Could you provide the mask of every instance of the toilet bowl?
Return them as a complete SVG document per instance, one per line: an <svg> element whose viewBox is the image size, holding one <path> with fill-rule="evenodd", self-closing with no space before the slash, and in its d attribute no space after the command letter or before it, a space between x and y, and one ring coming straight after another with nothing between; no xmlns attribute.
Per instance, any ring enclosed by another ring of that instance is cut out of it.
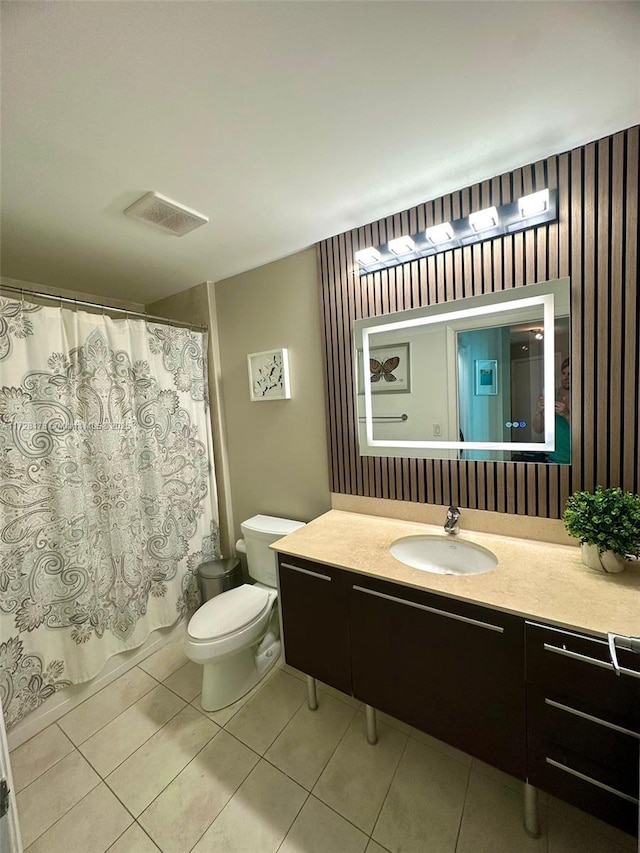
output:
<svg viewBox="0 0 640 853"><path fill-rule="evenodd" d="M201 705L204 710L215 711L231 704L244 695L262 679L278 660L281 650L277 601L277 573L276 554L268 548L270 544L304 525L299 522L267 516L258 515L241 524L244 539L238 543L239 549L246 549L248 572L257 583L243 585L219 594L207 601L193 614L188 625L184 651L189 659L203 666Z"/></svg>

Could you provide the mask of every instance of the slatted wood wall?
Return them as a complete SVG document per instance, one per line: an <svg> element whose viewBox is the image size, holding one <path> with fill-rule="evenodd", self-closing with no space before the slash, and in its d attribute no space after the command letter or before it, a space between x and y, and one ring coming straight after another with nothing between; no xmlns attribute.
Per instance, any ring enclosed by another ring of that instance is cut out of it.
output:
<svg viewBox="0 0 640 853"><path fill-rule="evenodd" d="M500 176L332 238L318 244L326 363L328 430L332 492L440 504L454 503L464 507L559 518L569 494L575 489L614 484L638 493L640 486L639 435L640 362L638 254L639 126ZM572 408L573 462L571 466L359 457L352 376L351 343L353 320L567 276L571 278L573 404ZM558 188L559 221L361 277L355 274L354 251L448 220L457 219L485 206L505 204L543 187Z"/></svg>

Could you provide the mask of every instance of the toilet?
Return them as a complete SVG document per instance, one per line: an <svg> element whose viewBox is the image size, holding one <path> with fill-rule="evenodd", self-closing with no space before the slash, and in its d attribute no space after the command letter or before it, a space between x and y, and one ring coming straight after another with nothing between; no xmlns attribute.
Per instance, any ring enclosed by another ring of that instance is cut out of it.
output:
<svg viewBox="0 0 640 853"><path fill-rule="evenodd" d="M300 522L263 515L256 515L241 524L243 539L237 543L237 550L246 552L248 572L255 583L242 585L219 594L203 603L188 622L185 652L189 659L203 666L201 705L204 710L215 711L228 706L244 695L261 680L278 660L281 648L277 600L277 568L276 553L269 548L270 544L305 525Z"/></svg>

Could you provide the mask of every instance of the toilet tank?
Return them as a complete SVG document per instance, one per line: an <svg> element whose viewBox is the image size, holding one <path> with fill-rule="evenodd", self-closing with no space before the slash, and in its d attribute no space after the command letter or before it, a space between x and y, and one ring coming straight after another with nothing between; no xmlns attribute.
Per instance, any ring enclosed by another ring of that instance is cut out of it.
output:
<svg viewBox="0 0 640 853"><path fill-rule="evenodd" d="M291 520L263 515L257 515L241 523L241 529L245 543L248 571L251 577L257 581L273 587L277 585L276 577L277 567L276 553L269 548L270 544L304 526L304 523Z"/></svg>

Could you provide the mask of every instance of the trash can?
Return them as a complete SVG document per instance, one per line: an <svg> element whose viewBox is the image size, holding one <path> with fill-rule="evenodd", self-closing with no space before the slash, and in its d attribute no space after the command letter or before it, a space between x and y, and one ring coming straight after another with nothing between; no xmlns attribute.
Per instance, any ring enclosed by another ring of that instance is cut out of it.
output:
<svg viewBox="0 0 640 853"><path fill-rule="evenodd" d="M198 567L198 577L203 603L219 594L230 589L240 586L242 582L241 564L238 558L223 559L206 561Z"/></svg>

